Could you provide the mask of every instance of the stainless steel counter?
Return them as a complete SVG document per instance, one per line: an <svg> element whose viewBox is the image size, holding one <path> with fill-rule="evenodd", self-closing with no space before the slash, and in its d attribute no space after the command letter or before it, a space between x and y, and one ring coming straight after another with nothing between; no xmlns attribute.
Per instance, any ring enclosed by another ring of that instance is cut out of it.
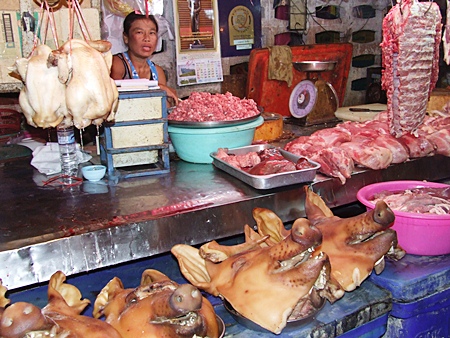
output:
<svg viewBox="0 0 450 338"><path fill-rule="evenodd" d="M124 180L114 184L85 182L76 188L63 190L57 187L43 186L43 181L48 179L30 166L29 159L9 162L0 167L0 228L0 277L7 288L12 289L47 281L56 270L61 270L67 275L93 270L169 251L174 244L184 243L193 245L242 233L244 224L253 225L252 211L253 207L264 207L275 211L283 221L288 222L304 215L304 195L301 184L264 191L255 189L210 165L192 164L181 161L171 161L171 172L165 175L141 177ZM331 208L355 202L358 188L377 181L406 179L442 180L450 178L450 157L436 156L411 161L379 171L357 171L343 187L338 180L318 175L311 185L314 191L318 192Z"/></svg>

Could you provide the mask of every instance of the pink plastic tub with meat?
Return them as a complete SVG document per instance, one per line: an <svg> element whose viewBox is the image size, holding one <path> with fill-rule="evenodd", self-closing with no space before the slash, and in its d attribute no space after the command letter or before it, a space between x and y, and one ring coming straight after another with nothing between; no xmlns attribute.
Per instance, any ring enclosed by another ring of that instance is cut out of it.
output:
<svg viewBox="0 0 450 338"><path fill-rule="evenodd" d="M409 254L422 255L442 255L450 253L450 214L443 215L412 213L393 210L395 217L395 221L392 228L396 230L400 246ZM384 191L402 191L410 189L428 187L449 187L449 185L438 183L418 181L393 181L372 184L364 187L359 190L356 198L370 210L374 208L374 203L370 201L375 194Z"/></svg>

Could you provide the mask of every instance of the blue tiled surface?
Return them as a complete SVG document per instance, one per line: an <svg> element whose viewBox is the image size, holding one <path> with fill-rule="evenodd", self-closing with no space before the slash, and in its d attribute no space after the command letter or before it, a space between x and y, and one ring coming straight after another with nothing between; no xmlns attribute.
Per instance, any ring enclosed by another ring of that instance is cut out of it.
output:
<svg viewBox="0 0 450 338"><path fill-rule="evenodd" d="M286 327L280 335L276 335L269 332L251 330L242 325L238 324L223 306L216 306L216 313L222 318L225 323L226 329L226 337L248 338L265 337L263 338L276 337L334 337L342 335L342 337L380 337L385 333L387 322L387 317L390 306L390 294L369 281L365 281L361 287L352 292L347 293L343 298L333 304L327 303L316 315L312 321L301 326Z"/></svg>
<svg viewBox="0 0 450 338"><path fill-rule="evenodd" d="M371 275L370 280L391 292L393 297L392 308L388 322L386 337L450 337L450 255L432 256L425 256L407 255L398 262L387 261L385 269L381 275Z"/></svg>
<svg viewBox="0 0 450 338"><path fill-rule="evenodd" d="M370 278L373 282L387 289L391 292L395 302L406 303L414 301L450 287L450 255L432 256L428 256L407 255L397 262L386 260L386 265L384 271L379 275L372 274Z"/></svg>
<svg viewBox="0 0 450 338"><path fill-rule="evenodd" d="M223 306L221 299L205 294L215 307L217 314L225 321L226 331L225 337L333 337L344 334L344 337L380 337L386 328L387 316L391 306L391 296L389 292L381 288L370 281L365 281L361 287L352 292L346 293L344 297L332 305L327 302L311 321L300 326L292 325L288 327L278 336L262 329L258 331L249 329L239 324ZM139 285L142 272L149 268L156 269L164 273L174 280L180 283L187 282L180 273L177 261L170 255L164 255L125 264L68 278L67 282L78 287L84 297L91 300L91 304L86 310L84 314L90 316L92 312L92 305L97 295L112 277L119 277L126 288ZM47 305L47 284L15 292L8 295L12 302L23 301L31 302L41 307Z"/></svg>

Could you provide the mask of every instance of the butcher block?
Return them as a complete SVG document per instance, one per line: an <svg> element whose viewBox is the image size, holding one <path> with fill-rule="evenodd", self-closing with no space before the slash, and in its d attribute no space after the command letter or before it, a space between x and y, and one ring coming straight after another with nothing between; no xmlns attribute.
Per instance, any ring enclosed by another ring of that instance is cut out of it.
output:
<svg viewBox="0 0 450 338"><path fill-rule="evenodd" d="M373 120L378 113L387 109L387 105L379 103L373 103L371 104L367 104L354 106L342 107L338 108L336 112L335 111L335 116L339 119L345 121L364 122L369 120Z"/></svg>
<svg viewBox="0 0 450 338"><path fill-rule="evenodd" d="M432 92L429 99L427 107L427 112L431 112L434 110L443 111L445 107L450 100L450 90L445 88L435 88Z"/></svg>

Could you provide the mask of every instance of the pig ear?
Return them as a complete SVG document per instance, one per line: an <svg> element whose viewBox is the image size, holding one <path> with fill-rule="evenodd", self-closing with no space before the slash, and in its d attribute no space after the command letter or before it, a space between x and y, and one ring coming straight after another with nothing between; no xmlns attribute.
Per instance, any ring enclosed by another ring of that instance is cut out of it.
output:
<svg viewBox="0 0 450 338"><path fill-rule="evenodd" d="M208 242L200 247L199 251L199 255L207 261L215 263L219 263L235 255L246 251L251 250L261 245L261 243L263 247L265 243L269 236L262 237L250 229L254 234L256 239L246 238L246 241L240 244L232 245L221 245L215 241ZM245 229L250 228L246 224Z"/></svg>
<svg viewBox="0 0 450 338"><path fill-rule="evenodd" d="M228 258L230 254L230 252L226 250L230 248L231 247L226 247L219 244L215 241L211 241L201 246L199 250L199 254L203 259L208 260L215 263L221 262Z"/></svg>
<svg viewBox="0 0 450 338"><path fill-rule="evenodd" d="M289 235L289 231L285 228L283 223L279 217L272 211L268 209L262 208L255 208L253 211L253 217L257 224L258 228L258 232L261 236L265 236L269 235L270 237L266 243L270 246L280 242Z"/></svg>
<svg viewBox="0 0 450 338"><path fill-rule="evenodd" d="M311 190L309 186L305 186L304 189L306 194L305 205L305 211L308 218L316 219L324 217L332 217L334 216L330 208L328 208L322 198Z"/></svg>
<svg viewBox="0 0 450 338"><path fill-rule="evenodd" d="M150 285L156 282L166 281L170 281L170 278L164 274L159 271L152 269L148 269L143 272L140 285L143 286Z"/></svg>
<svg viewBox="0 0 450 338"><path fill-rule="evenodd" d="M66 279L65 273L58 271L52 275L49 282L48 292L49 304L51 303L56 306L68 307L79 315L90 302L88 299L82 299L82 295L78 288L72 285L64 283Z"/></svg>
<svg viewBox="0 0 450 338"><path fill-rule="evenodd" d="M114 294L123 290L124 288L122 283L120 279L115 277L108 282L108 283L101 291L98 295L94 303L93 316L95 318L100 318L104 314L104 310L108 303L109 303L110 299L114 298Z"/></svg>
<svg viewBox="0 0 450 338"><path fill-rule="evenodd" d="M0 278L0 309L5 308L10 302L10 300L5 297L6 291L7 293L7 288L3 286L2 281Z"/></svg>
<svg viewBox="0 0 450 338"><path fill-rule="evenodd" d="M207 271L206 266L206 261L199 255L199 250L191 246L182 244L179 244L172 247L171 251L177 259L182 273L187 280L195 286L201 289L205 290L209 289L210 285L211 278Z"/></svg>
<svg viewBox="0 0 450 338"><path fill-rule="evenodd" d="M257 241L261 239L263 237L255 231L247 224L244 227L245 242Z"/></svg>

